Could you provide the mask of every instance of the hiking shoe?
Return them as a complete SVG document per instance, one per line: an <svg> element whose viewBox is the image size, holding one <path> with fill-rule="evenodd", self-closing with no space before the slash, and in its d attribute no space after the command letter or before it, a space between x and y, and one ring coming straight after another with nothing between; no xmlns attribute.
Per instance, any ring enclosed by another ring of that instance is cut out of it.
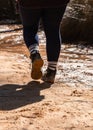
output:
<svg viewBox="0 0 93 130"><path fill-rule="evenodd" d="M43 61L39 53L37 52L33 54L32 53L30 57L32 61L32 66L31 75L32 79L38 80L39 79L42 77L42 73L41 69L43 65Z"/></svg>
<svg viewBox="0 0 93 130"><path fill-rule="evenodd" d="M45 70L43 77L42 75L42 80L46 82L53 83L54 83L56 72L56 70L52 70L48 68L47 67L46 72Z"/></svg>

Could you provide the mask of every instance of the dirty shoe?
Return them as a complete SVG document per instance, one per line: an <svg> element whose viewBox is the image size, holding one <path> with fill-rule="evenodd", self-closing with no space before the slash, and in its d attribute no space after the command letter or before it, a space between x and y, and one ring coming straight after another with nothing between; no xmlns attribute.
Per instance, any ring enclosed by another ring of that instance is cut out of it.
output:
<svg viewBox="0 0 93 130"><path fill-rule="evenodd" d="M42 80L46 82L53 83L54 83L56 72L56 70L52 70L48 68L47 68L42 77Z"/></svg>
<svg viewBox="0 0 93 130"><path fill-rule="evenodd" d="M41 69L43 65L43 61L39 53L40 52L37 52L33 54L32 53L30 57L32 61L32 66L31 75L32 79L38 80L39 79L42 77L42 73Z"/></svg>

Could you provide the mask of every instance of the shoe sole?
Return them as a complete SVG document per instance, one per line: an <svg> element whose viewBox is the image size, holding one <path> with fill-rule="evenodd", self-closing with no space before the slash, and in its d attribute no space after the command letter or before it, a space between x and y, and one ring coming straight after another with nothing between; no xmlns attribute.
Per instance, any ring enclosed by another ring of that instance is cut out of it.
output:
<svg viewBox="0 0 93 130"><path fill-rule="evenodd" d="M39 79L42 77L42 73L41 69L44 63L42 59L36 59L32 64L32 68L31 75L32 79L38 80Z"/></svg>
<svg viewBox="0 0 93 130"><path fill-rule="evenodd" d="M52 83L53 85L54 81L55 80L51 80L42 78L43 81L48 83Z"/></svg>

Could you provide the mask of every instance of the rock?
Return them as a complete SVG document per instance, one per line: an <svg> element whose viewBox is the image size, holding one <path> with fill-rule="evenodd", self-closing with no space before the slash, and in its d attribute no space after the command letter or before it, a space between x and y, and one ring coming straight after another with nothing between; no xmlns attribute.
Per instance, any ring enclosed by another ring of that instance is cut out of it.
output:
<svg viewBox="0 0 93 130"><path fill-rule="evenodd" d="M64 16L64 18L61 25L61 29L63 40L64 41L68 42L68 41L72 42L73 41L79 41L92 42L93 40L92 35L93 37L93 28L92 30L93 26L93 1L91 0L72 0L68 6L66 12Z"/></svg>

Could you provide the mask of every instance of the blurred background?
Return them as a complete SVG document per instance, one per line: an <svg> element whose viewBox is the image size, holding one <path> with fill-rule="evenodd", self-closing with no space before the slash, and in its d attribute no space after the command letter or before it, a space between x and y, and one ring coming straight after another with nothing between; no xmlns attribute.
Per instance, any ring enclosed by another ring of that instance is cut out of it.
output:
<svg viewBox="0 0 93 130"><path fill-rule="evenodd" d="M64 42L85 42L89 44L92 44L93 38L93 0L71 0L67 7L64 17L61 24L61 31L62 37ZM16 4L15 0L0 0L0 25L5 24L21 24L20 18L19 14L16 9Z"/></svg>

